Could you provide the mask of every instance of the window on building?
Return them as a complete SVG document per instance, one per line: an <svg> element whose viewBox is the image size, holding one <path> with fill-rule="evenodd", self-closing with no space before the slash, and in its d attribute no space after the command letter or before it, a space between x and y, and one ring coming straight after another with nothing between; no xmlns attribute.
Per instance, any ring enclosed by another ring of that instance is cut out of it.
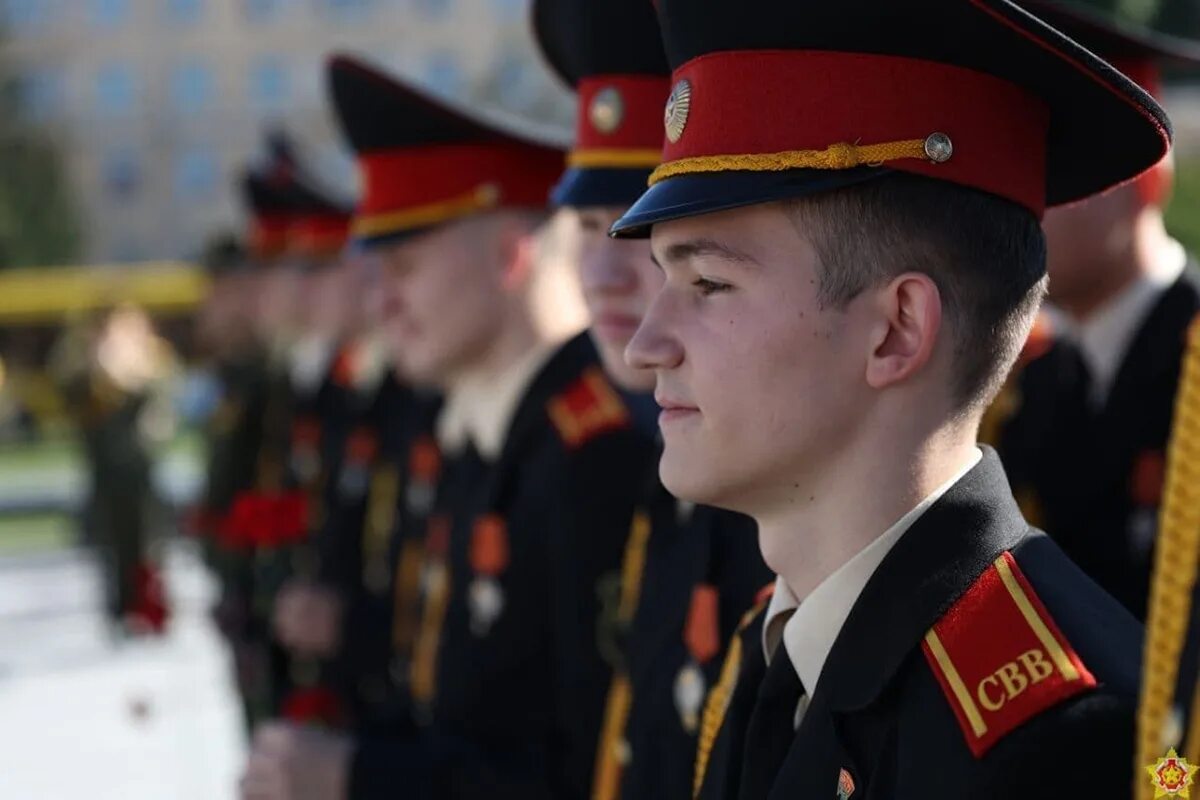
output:
<svg viewBox="0 0 1200 800"><path fill-rule="evenodd" d="M318 4L322 11L328 15L344 19L365 18L379 6L379 0L318 0Z"/></svg>
<svg viewBox="0 0 1200 800"><path fill-rule="evenodd" d="M214 74L210 66L202 62L195 61L175 66L170 78L170 95L172 104L179 112L191 114L206 111L212 104L216 90Z"/></svg>
<svg viewBox="0 0 1200 800"><path fill-rule="evenodd" d="M0 27L19 35L39 32L47 28L54 19L59 9L59 0L0 0Z"/></svg>
<svg viewBox="0 0 1200 800"><path fill-rule="evenodd" d="M525 59L513 53L501 57L492 69L501 105L511 111L526 111L538 102L541 92L537 74Z"/></svg>
<svg viewBox="0 0 1200 800"><path fill-rule="evenodd" d="M448 16L452 8L453 0L413 0L413 4L416 10L427 19L432 20L444 18Z"/></svg>
<svg viewBox="0 0 1200 800"><path fill-rule="evenodd" d="M211 197L217 189L219 168L217 157L211 148L201 146L188 149L179 154L174 165L174 189L177 197L184 200L206 199Z"/></svg>
<svg viewBox="0 0 1200 800"><path fill-rule="evenodd" d="M128 21L130 13L130 0L91 0L91 17L96 26L104 28L116 28Z"/></svg>
<svg viewBox="0 0 1200 800"><path fill-rule="evenodd" d="M465 80L462 68L454 53L450 51L437 51L430 55L426 61L422 70L422 79L425 85L434 92L449 97L458 97L463 93Z"/></svg>
<svg viewBox="0 0 1200 800"><path fill-rule="evenodd" d="M506 21L512 21L520 19L525 12L526 4L523 0L491 0L491 5L496 16Z"/></svg>
<svg viewBox="0 0 1200 800"><path fill-rule="evenodd" d="M241 0L244 18L255 23L263 23L271 21L278 17L286 4L288 0Z"/></svg>
<svg viewBox="0 0 1200 800"><path fill-rule="evenodd" d="M166 0L166 11L169 21L180 24L191 24L199 21L204 11L204 0Z"/></svg>
<svg viewBox="0 0 1200 800"><path fill-rule="evenodd" d="M103 114L115 116L133 113L136 103L137 83L135 75L131 67L124 64L110 64L101 67L96 75L95 82L97 110Z"/></svg>
<svg viewBox="0 0 1200 800"><path fill-rule="evenodd" d="M104 154L102 165L102 176L103 188L107 196L114 199L127 201L137 196L142 184L142 171L141 162L137 151L130 147L121 147Z"/></svg>
<svg viewBox="0 0 1200 800"><path fill-rule="evenodd" d="M277 56L262 56L254 61L251 67L249 78L249 92L251 104L256 108L272 110L280 108L288 102L290 90L289 73L283 59Z"/></svg>
<svg viewBox="0 0 1200 800"><path fill-rule="evenodd" d="M57 69L38 69L23 74L19 79L17 86L18 93L17 100L22 113L26 118L35 122L43 122L56 116L62 108L63 100L63 76Z"/></svg>

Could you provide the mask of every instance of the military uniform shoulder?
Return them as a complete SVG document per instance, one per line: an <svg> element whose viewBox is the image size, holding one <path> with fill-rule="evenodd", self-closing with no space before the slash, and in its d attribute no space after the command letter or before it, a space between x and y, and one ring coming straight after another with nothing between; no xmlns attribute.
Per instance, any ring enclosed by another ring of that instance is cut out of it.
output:
<svg viewBox="0 0 1200 800"><path fill-rule="evenodd" d="M594 439L607 433L630 428L632 421L627 405L608 380L599 366L594 365L584 368L578 378L550 397L546 404L546 409L549 419L563 444L569 449L578 449Z"/></svg>
<svg viewBox="0 0 1200 800"><path fill-rule="evenodd" d="M1091 693L1134 696L1140 639L1139 625L1124 610L1077 569L1046 536L1038 534L1026 540L1016 551L1001 554L927 632L922 643L925 659L955 717L971 755L980 760L998 743L1036 718L1053 716L1052 709L1074 707L1067 702Z"/></svg>

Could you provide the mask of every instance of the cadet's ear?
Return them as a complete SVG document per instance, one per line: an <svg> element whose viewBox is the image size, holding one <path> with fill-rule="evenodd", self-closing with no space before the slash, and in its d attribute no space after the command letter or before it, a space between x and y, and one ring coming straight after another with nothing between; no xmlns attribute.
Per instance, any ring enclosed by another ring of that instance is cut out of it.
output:
<svg viewBox="0 0 1200 800"><path fill-rule="evenodd" d="M942 302L937 284L927 274L912 272L900 275L884 286L875 291L872 301L876 307L875 324L868 339L869 348L865 379L872 388L881 389L905 381L924 368L932 356L942 321Z"/></svg>
<svg viewBox="0 0 1200 800"><path fill-rule="evenodd" d="M532 229L521 220L514 218L506 218L500 222L499 241L499 251L501 258L503 287L509 289L522 285L528 278L533 270L537 253L537 244L538 240L537 229Z"/></svg>

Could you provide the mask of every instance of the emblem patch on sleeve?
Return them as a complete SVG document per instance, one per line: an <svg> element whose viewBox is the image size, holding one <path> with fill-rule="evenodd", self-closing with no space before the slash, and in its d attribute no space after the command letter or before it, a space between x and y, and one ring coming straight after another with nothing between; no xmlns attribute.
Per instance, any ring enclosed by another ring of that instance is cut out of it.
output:
<svg viewBox="0 0 1200 800"><path fill-rule="evenodd" d="M1010 731L1048 708L1096 686L1096 682L1053 621L1011 554L1005 551L927 633L923 643L924 654L957 717L971 751L978 758Z"/></svg>

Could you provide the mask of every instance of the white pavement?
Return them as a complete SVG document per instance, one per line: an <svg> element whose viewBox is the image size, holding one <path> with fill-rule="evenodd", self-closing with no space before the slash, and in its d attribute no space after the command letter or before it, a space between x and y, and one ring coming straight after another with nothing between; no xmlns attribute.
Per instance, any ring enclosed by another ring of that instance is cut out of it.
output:
<svg viewBox="0 0 1200 800"><path fill-rule="evenodd" d="M0 799L18 800L232 800L245 751L245 739L227 651L207 615L215 590L214 582L189 544L177 543L168 552L166 576L174 614L168 634L161 639L115 643L108 634L101 608L101 586L95 563L87 553L78 551L0 559Z"/></svg>

